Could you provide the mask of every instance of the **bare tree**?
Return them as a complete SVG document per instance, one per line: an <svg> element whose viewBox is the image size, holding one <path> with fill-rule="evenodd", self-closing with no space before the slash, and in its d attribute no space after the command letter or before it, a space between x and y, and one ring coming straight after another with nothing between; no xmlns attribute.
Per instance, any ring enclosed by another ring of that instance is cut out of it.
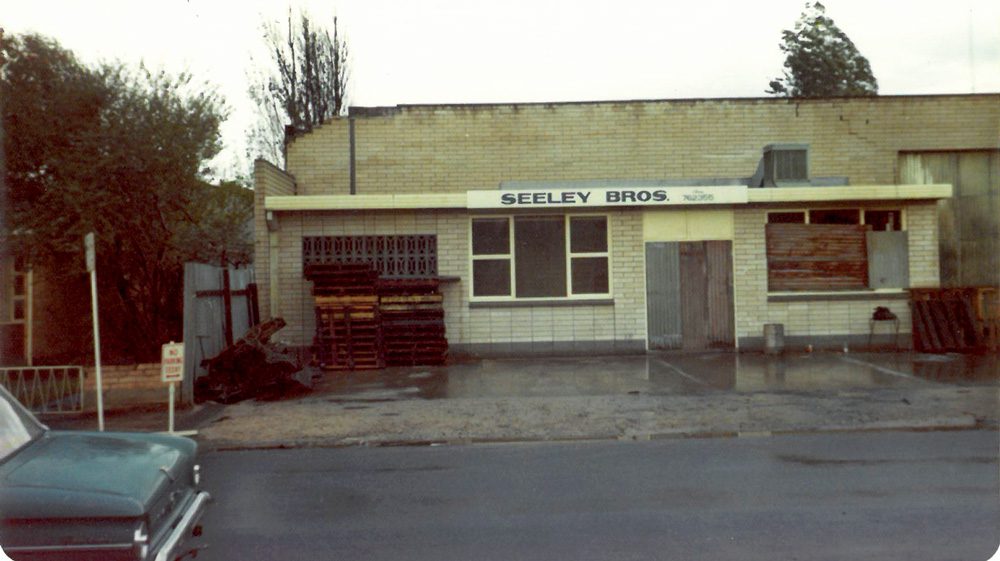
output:
<svg viewBox="0 0 1000 561"><path fill-rule="evenodd" d="M268 67L249 77L251 97L258 106L258 121L249 132L249 147L251 159L262 157L280 163L284 161L284 149L288 142L341 113L344 109L348 79L348 49L346 41L340 36L337 17L333 18L333 33L314 25L309 15L303 12L296 19L290 10L285 30L273 24L262 24L263 37L270 54Z"/></svg>

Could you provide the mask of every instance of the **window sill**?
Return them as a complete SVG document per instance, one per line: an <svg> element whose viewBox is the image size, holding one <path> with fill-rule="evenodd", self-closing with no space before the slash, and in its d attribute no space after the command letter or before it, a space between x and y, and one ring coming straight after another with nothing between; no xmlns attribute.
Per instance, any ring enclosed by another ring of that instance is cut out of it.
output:
<svg viewBox="0 0 1000 561"><path fill-rule="evenodd" d="M795 302L818 301L858 301L895 299L904 300L909 298L909 291L905 289L891 289L885 290L843 291L809 292L782 292L768 293L767 302Z"/></svg>
<svg viewBox="0 0 1000 561"><path fill-rule="evenodd" d="M591 306L614 306L614 298L596 298L594 299L548 299L526 300L492 301L470 301L469 306L470 309L492 308L516 308L539 307L568 307Z"/></svg>

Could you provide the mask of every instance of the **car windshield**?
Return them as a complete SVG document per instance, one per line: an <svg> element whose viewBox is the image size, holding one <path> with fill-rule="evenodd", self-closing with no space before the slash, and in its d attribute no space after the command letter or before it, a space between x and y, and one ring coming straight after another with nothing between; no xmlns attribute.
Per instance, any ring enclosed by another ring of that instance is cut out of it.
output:
<svg viewBox="0 0 1000 561"><path fill-rule="evenodd" d="M44 427L2 387L0 387L0 461L4 460L16 450L36 437L44 431Z"/></svg>

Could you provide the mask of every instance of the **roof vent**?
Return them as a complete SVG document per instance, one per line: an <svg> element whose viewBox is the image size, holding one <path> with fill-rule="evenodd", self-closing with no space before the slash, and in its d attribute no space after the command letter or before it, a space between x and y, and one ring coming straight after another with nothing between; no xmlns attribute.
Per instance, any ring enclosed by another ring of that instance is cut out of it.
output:
<svg viewBox="0 0 1000 561"><path fill-rule="evenodd" d="M809 148L808 144L771 144L764 147L762 162L763 173L762 184L766 187L774 187L804 185L809 185L809 171L808 160Z"/></svg>

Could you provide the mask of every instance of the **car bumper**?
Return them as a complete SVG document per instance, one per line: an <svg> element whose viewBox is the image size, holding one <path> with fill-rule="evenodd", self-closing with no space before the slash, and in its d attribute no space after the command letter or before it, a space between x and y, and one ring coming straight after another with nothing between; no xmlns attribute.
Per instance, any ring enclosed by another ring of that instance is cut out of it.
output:
<svg viewBox="0 0 1000 561"><path fill-rule="evenodd" d="M208 492L199 492L191 502L181 519L171 532L155 556L155 561L173 561L180 553L185 542L192 534L197 524L212 499Z"/></svg>

